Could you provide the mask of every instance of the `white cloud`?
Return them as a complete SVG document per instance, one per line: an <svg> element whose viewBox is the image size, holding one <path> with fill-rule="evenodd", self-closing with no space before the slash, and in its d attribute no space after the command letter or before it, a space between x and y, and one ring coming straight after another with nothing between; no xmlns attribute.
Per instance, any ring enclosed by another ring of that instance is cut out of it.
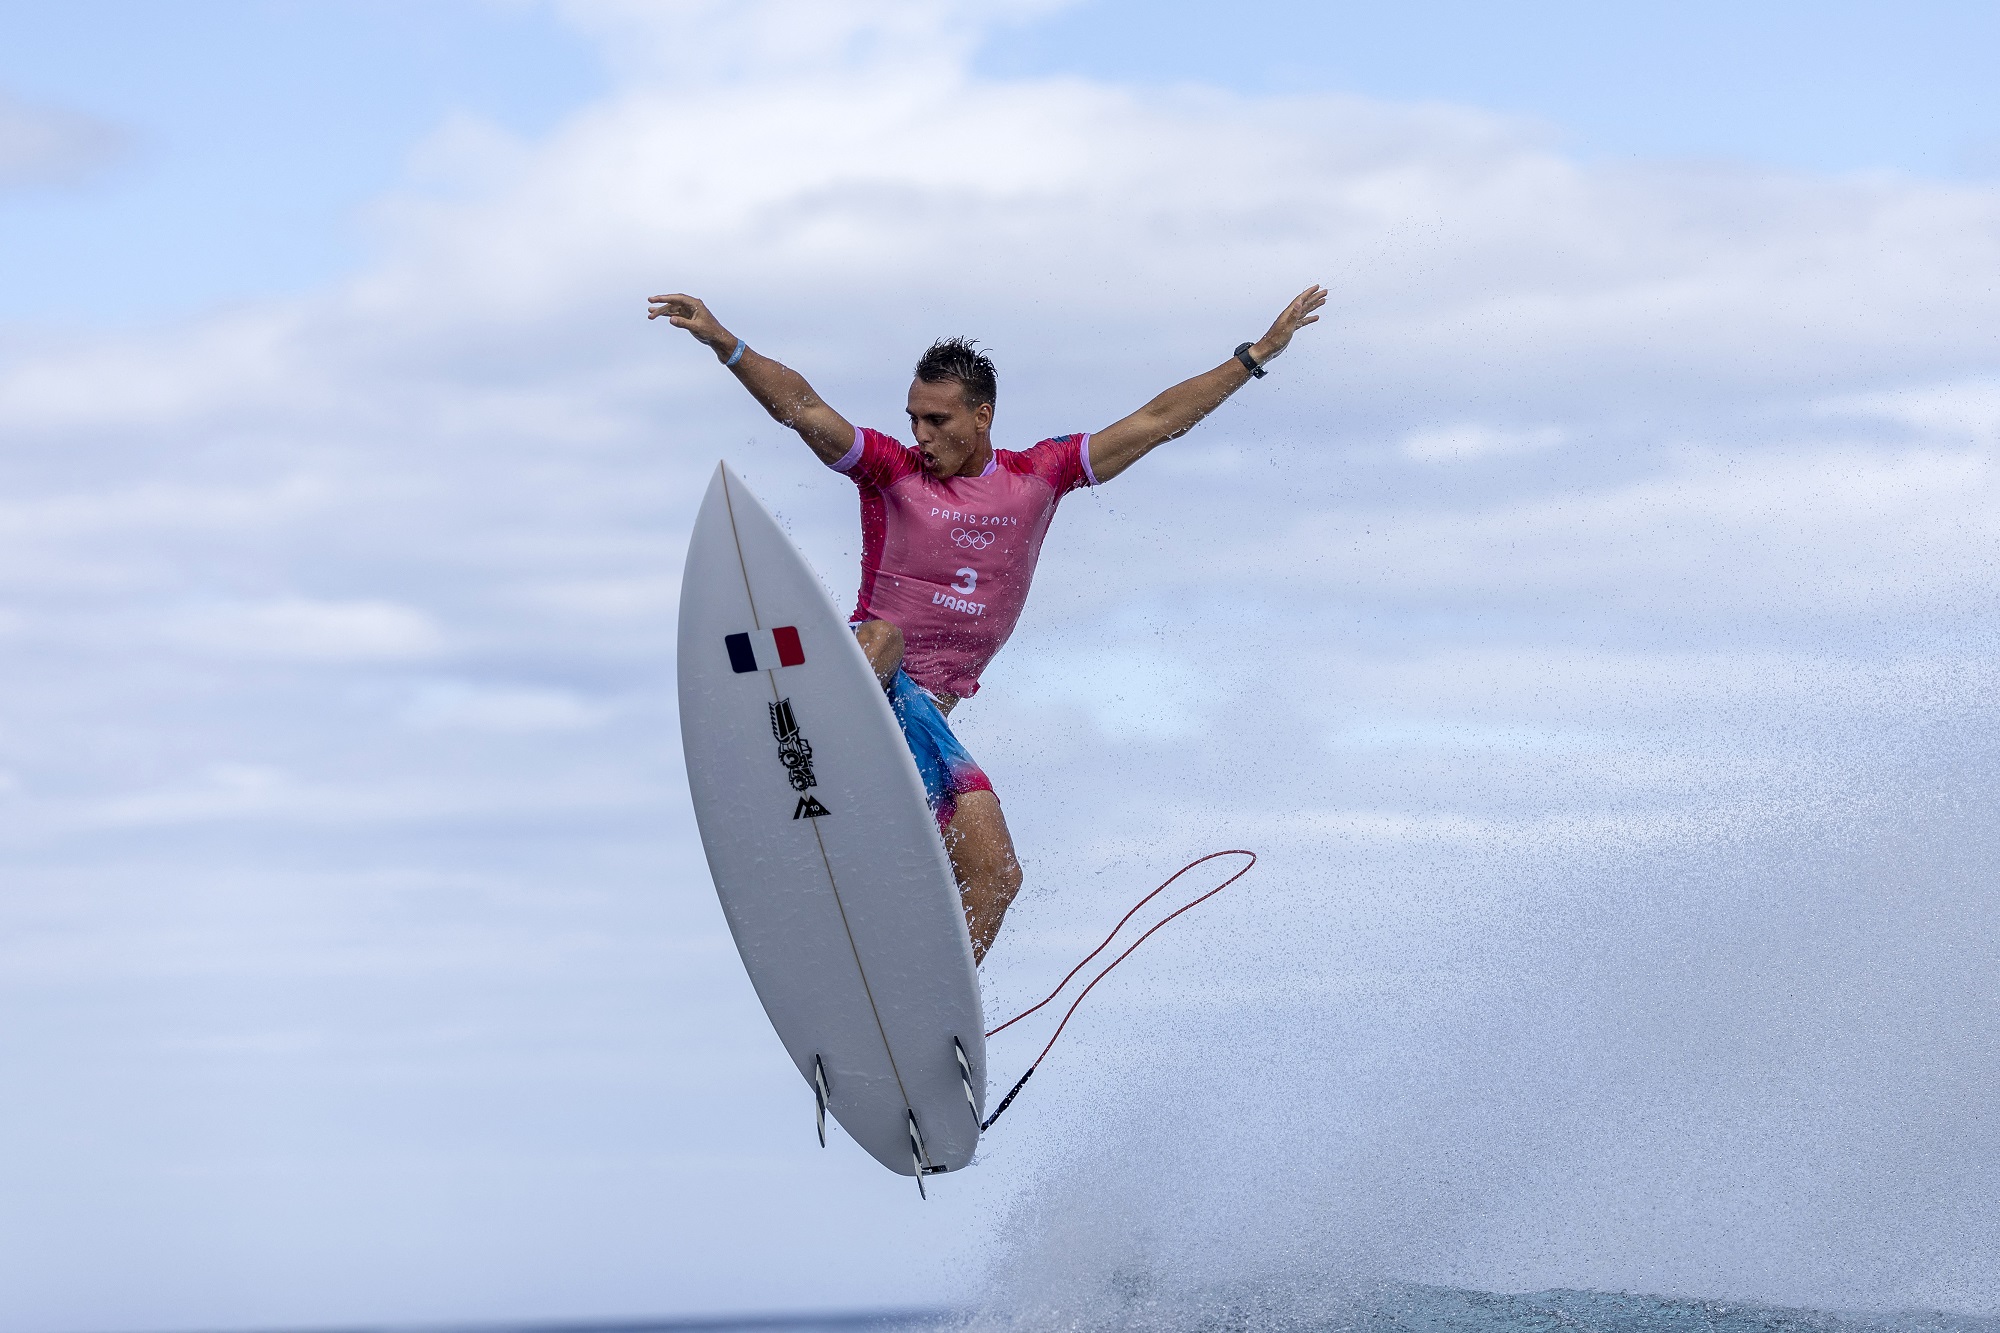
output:
<svg viewBox="0 0 2000 1333"><path fill-rule="evenodd" d="M142 788L119 792L66 809L41 802L31 813L50 831L99 838L106 829L170 827L219 824L288 826L296 829L372 827L387 840L382 830L472 821L501 826L577 813L624 816L655 804L654 792L571 781L556 789L536 775L510 774L511 782L473 773L443 783L423 774L412 777L376 774L359 781L327 780L268 763L222 759ZM527 717L518 703L509 715L491 707L485 716L453 718L432 729L458 727L476 731L547 731L547 716ZM554 729L574 730L574 718L564 717Z"/></svg>
<svg viewBox="0 0 2000 1333"><path fill-rule="evenodd" d="M1820 405L1819 410L1824 416L1863 416L1901 423L1943 442L1977 445L1988 448L2000 446L2000 380L1978 379L1919 386L1886 393L1863 394L1834 399Z"/></svg>
<svg viewBox="0 0 2000 1333"><path fill-rule="evenodd" d="M551 583L530 583L519 588L517 595L523 603L538 610L603 620L644 621L658 622L676 614L681 586L678 576L641 576L611 577Z"/></svg>
<svg viewBox="0 0 2000 1333"><path fill-rule="evenodd" d="M1509 120L1468 110L1390 107L1345 97L1288 98L1280 109L1225 94L1123 91L1071 80L1003 85L971 78L949 47L886 78L859 77L836 40L786 66L740 70L728 98L711 95L702 49L768 13L628 7L624 20L684 54L523 157L519 175L475 199L405 200L393 262L356 289L359 301L417 331L455 310L486 319L541 319L586 299L609 313L654 286L698 288L749 333L815 354L821 374L845 372L857 354L794 296L807 293L899 338L917 314L994 329L1011 362L1070 369L1055 348L1068 339L1098 349L1082 393L1154 388L1161 356L1191 357L1255 332L1287 295L1315 277L1333 285L1331 312L1273 373L1320 384L1329 399L1429 422L1496 399L1531 409L1647 412L1906 367L1980 347L1993 302L1954 276L1986 267L2000 250L1995 191L1897 181L1845 181L1576 165Z"/></svg>
<svg viewBox="0 0 2000 1333"><path fill-rule="evenodd" d="M330 488L321 478L294 475L263 486L196 487L168 482L148 484L126 490L102 486L68 494L42 494L29 501L0 502L0 540L30 544L57 541L98 541L135 534L149 539L178 531L212 532L294 522L331 501Z"/></svg>
<svg viewBox="0 0 2000 1333"><path fill-rule="evenodd" d="M1541 486L1525 496L1465 505L1333 510L1293 519L1284 535L1242 550L1240 560L1217 569L1218 578L1249 577L1358 590L1368 597L1495 598L1508 605L1560 596L1577 610L1595 613L1649 609L1680 615L1949 613L1976 606L2000 552L2000 474L1984 452L1830 445L1771 452L1684 452L1656 472L1616 485Z"/></svg>
<svg viewBox="0 0 2000 1333"><path fill-rule="evenodd" d="M336 601L289 597L262 602L226 603L193 607L174 615L171 622L174 639L189 647L219 655L337 663L420 660L436 656L444 650L445 638L429 616L415 608L383 600Z"/></svg>
<svg viewBox="0 0 2000 1333"><path fill-rule="evenodd" d="M581 730L600 725L608 716L608 710L567 691L546 688L497 686L445 680L424 686L409 703L403 715L412 725L427 729L460 729L506 733L528 733Z"/></svg>
<svg viewBox="0 0 2000 1333"><path fill-rule="evenodd" d="M1403 436L1401 451L1409 457L1422 462L1448 462L1528 453L1555 448L1565 442L1568 433L1559 428L1510 429L1471 423L1421 429Z"/></svg>
<svg viewBox="0 0 2000 1333"><path fill-rule="evenodd" d="M228 762L211 765L190 780L166 788L124 796L104 803L95 813L98 820L115 825L183 824L258 817L296 808L310 799L286 773L267 765Z"/></svg>
<svg viewBox="0 0 2000 1333"><path fill-rule="evenodd" d="M299 318L284 308L265 308L214 317L164 338L156 331L79 342L74 336L16 357L0 369L0 420L16 431L137 428L156 430L171 424L241 420L254 413L288 415L324 406L325 390L304 356Z"/></svg>

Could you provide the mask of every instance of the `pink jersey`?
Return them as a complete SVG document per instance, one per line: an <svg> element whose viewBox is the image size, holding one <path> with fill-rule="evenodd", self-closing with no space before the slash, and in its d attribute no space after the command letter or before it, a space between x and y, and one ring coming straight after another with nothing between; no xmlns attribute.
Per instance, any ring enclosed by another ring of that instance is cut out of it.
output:
<svg viewBox="0 0 2000 1333"><path fill-rule="evenodd" d="M1059 500L1071 490L1096 483L1088 464L1088 433L1049 438L1024 451L997 450L981 476L935 479L924 469L920 452L876 431L857 428L852 450L832 467L855 480L861 495L863 540L862 577L853 620L884 619L897 625L905 639L904 669L917 684L963 698L977 692L980 673L1009 637L1023 608L1045 535Z"/></svg>

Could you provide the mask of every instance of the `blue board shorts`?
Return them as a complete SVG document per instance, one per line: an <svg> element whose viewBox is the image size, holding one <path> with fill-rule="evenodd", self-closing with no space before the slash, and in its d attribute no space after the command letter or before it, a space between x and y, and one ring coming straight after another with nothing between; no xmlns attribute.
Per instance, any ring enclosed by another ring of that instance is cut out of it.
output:
<svg viewBox="0 0 2000 1333"><path fill-rule="evenodd" d="M934 698L899 668L887 693L925 788L926 798L943 832L955 816L958 797L970 791L993 791L991 782L952 732Z"/></svg>

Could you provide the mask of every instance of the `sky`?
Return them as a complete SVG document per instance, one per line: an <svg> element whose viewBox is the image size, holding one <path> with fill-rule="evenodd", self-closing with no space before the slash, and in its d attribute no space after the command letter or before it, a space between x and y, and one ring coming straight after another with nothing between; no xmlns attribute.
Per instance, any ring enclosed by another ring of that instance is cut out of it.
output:
<svg viewBox="0 0 2000 1333"><path fill-rule="evenodd" d="M1189 4L429 3L0 6L0 1068L0 1332L246 1329L957 1305L1049 1324L1252 1281L1303 1306L1386 1281L1627 1289L1820 1305L1999 1311L2000 1139L1981 1109L1995 1080L1993 611L2000 424L2000 106L1979 61L2000 21L1976 6L1535 7L1272 5L1240 20ZM736 465L844 599L858 549L853 498L680 333L642 318L647 293L687 289L856 421L895 431L913 352L940 332L978 335L1001 364L1000 445L1101 426L1224 356L1311 281L1332 289L1326 319L1201 429L1060 512L1023 625L954 723L1007 802L1029 884L983 976L989 1013L1032 1001L1128 904L1193 855L1246 844L1264 861L1126 965L968 1170L924 1203L837 1134L828 1149L733 954L691 824L673 706L673 617L688 525L717 457Z"/></svg>

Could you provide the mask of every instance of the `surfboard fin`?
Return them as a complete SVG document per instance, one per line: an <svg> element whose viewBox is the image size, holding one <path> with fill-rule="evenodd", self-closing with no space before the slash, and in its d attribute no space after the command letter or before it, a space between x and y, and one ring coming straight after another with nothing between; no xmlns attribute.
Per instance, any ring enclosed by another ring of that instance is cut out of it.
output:
<svg viewBox="0 0 2000 1333"><path fill-rule="evenodd" d="M958 1065L960 1070L962 1087L975 1124L979 1123L981 1119L972 1084L972 1077L968 1058L959 1039L954 1035L954 1046Z"/></svg>
<svg viewBox="0 0 2000 1333"><path fill-rule="evenodd" d="M813 1081L816 1109L816 1125L820 1145L823 1149L827 1143L825 1125L829 1099L829 1089L821 1058L816 1054Z"/></svg>
<svg viewBox="0 0 2000 1333"><path fill-rule="evenodd" d="M913 1109L906 1108L908 1129L912 1148L914 1175L919 1188L920 1198L927 1199L927 1192L922 1179L927 1172L928 1160L916 1118Z"/></svg>

